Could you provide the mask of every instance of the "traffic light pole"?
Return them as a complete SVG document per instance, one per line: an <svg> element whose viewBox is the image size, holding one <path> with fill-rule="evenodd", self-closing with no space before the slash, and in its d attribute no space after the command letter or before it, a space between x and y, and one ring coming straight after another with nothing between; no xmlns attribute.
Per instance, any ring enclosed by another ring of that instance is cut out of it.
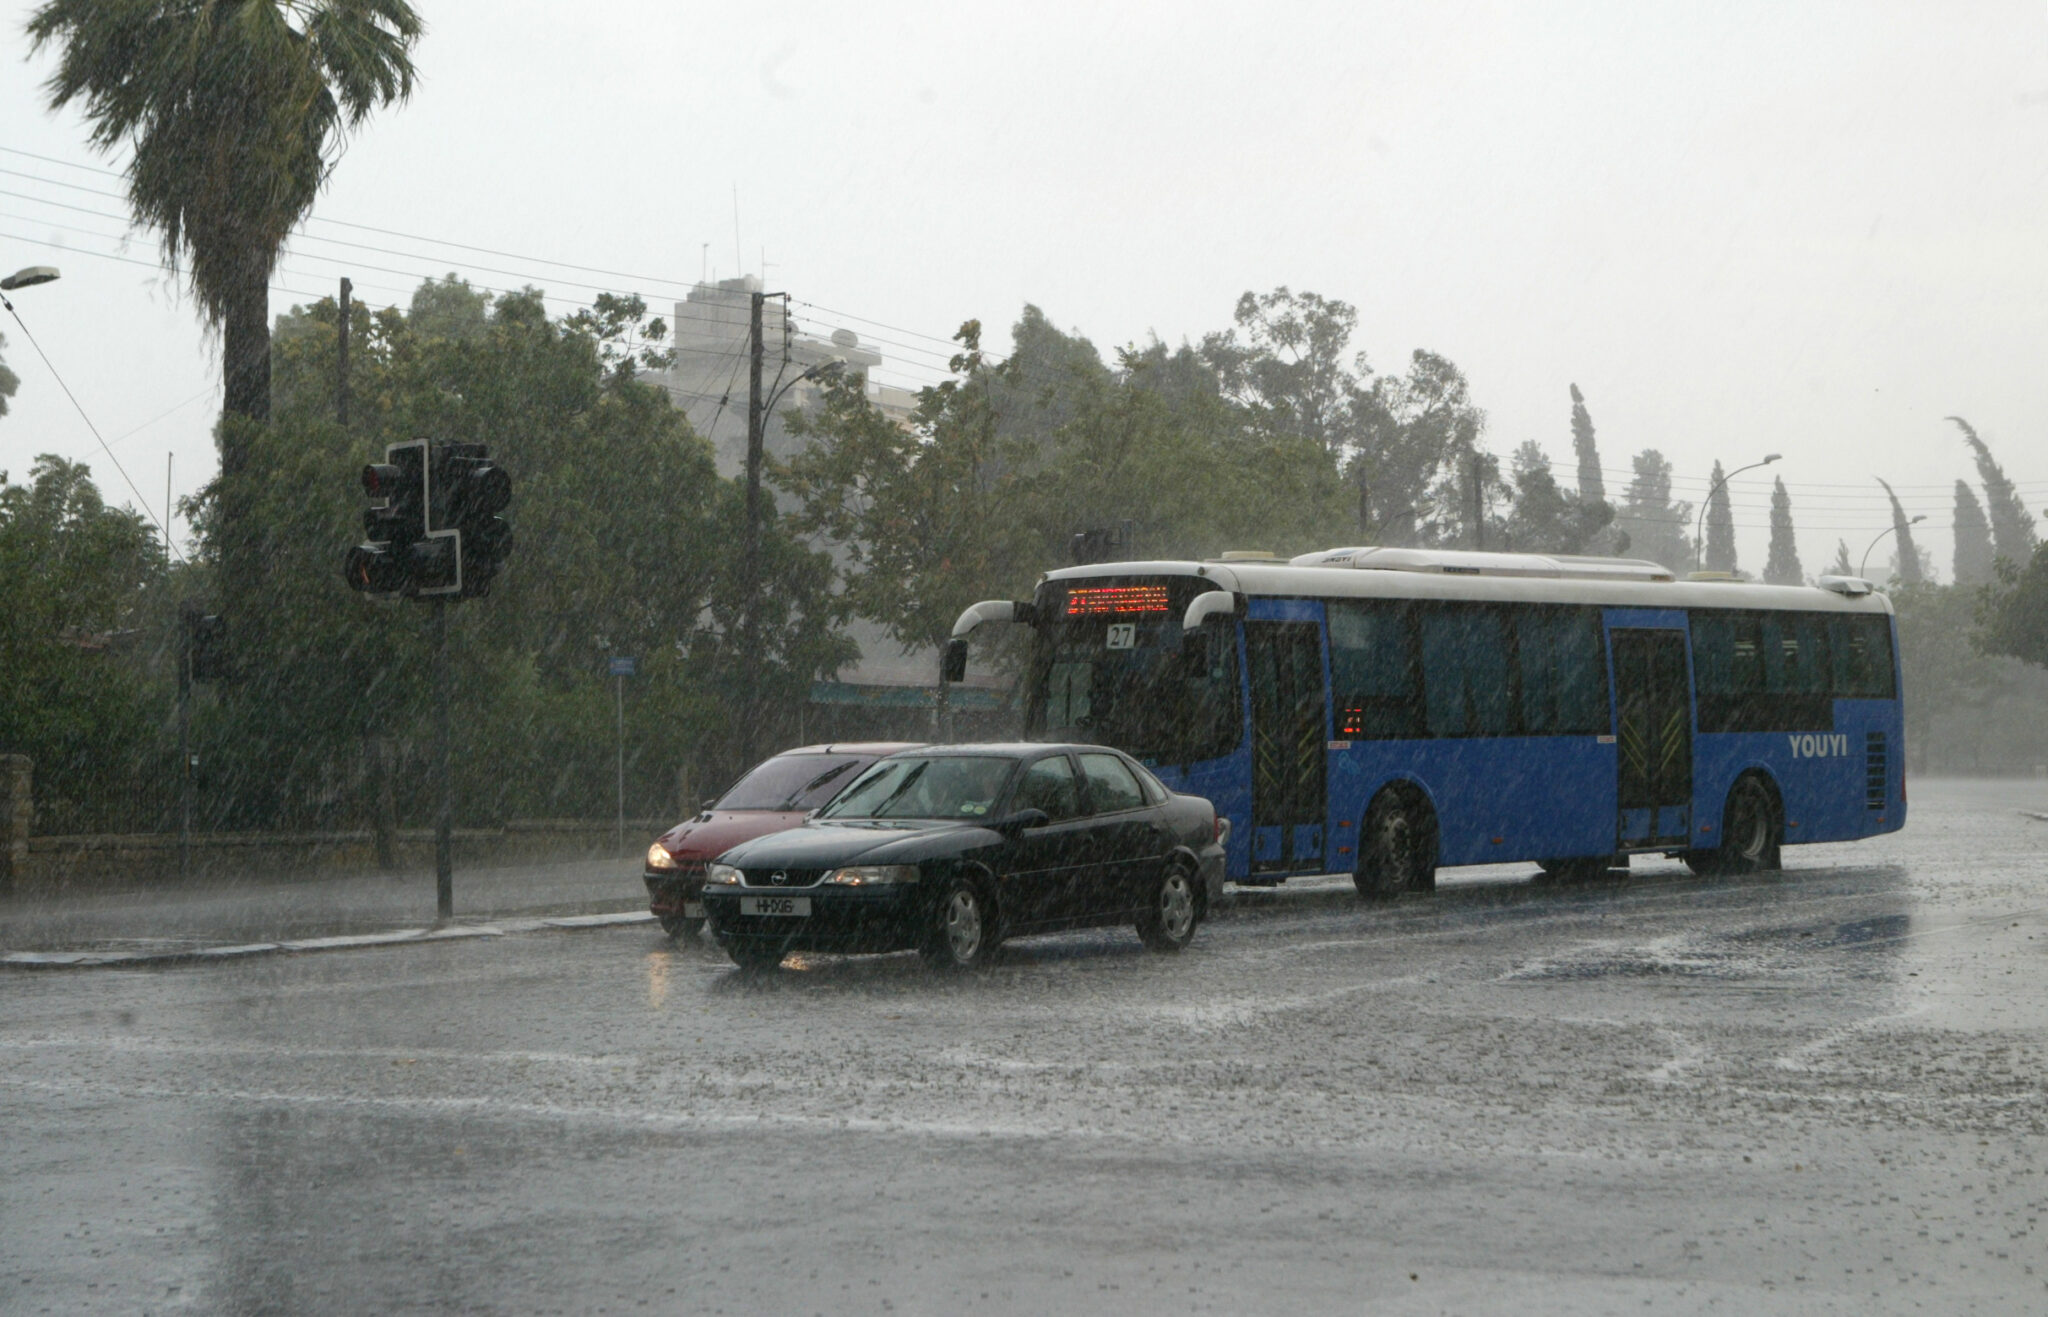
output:
<svg viewBox="0 0 2048 1317"><path fill-rule="evenodd" d="M453 797L451 771L451 684L449 630L446 601L440 597L432 600L433 623L436 635L435 682L436 710L436 771L439 781L439 801L436 825L436 881L438 918L445 922L453 917L452 873L452 837Z"/></svg>
<svg viewBox="0 0 2048 1317"><path fill-rule="evenodd" d="M178 875L181 881L189 877L191 828L193 808L193 785L190 745L190 702L192 678L192 643L189 608L181 605L178 627L178 641L176 647L177 677L178 768L179 786Z"/></svg>

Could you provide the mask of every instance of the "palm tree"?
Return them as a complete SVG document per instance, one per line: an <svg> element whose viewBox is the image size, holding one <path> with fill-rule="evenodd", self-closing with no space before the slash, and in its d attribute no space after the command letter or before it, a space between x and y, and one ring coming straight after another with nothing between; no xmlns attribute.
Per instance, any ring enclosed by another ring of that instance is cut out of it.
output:
<svg viewBox="0 0 2048 1317"><path fill-rule="evenodd" d="M222 331L225 417L267 421L270 401L268 284L282 245L310 209L336 157L341 138L375 109L409 97L415 76L409 54L424 25L407 0L50 0L35 11L25 28L35 50L57 43L62 59L45 87L52 111L80 100L92 125L91 142L104 152L129 145L129 200L137 223L160 230L167 266L183 269L207 322ZM221 430L222 475L237 475L245 464L247 442L229 422Z"/></svg>

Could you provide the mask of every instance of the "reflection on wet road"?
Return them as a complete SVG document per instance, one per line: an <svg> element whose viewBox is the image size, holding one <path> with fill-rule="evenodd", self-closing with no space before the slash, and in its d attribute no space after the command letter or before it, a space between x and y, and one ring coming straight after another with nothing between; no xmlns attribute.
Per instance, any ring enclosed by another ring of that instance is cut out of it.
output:
<svg viewBox="0 0 2048 1317"><path fill-rule="evenodd" d="M2048 1300L2039 1218L2048 1204L2048 826L2020 812L2048 808L2048 784L1915 783L1913 827L1872 844L1789 852L1785 874L1707 881L1660 861L1619 882L1550 883L1513 869L1451 873L1435 898L1368 908L1340 880L1245 895L1180 957L1149 956L1123 931L1017 943L983 976L935 980L913 956L797 959L771 977L742 977L708 943L674 948L645 931L530 937L225 966L0 978L0 1118L8 1132L0 1198L0 1307L12 1311L866 1311L1639 1310L2039 1310Z"/></svg>

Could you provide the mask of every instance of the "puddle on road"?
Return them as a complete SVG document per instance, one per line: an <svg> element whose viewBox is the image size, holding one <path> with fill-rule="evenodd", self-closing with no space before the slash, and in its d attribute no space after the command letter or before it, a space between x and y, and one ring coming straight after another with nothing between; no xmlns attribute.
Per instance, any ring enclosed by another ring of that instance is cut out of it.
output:
<svg viewBox="0 0 2048 1317"><path fill-rule="evenodd" d="M1679 936L1638 945L1608 943L1588 944L1522 965L1502 976L1504 981L1657 978L1730 981L1765 978L1782 979L1827 973L1856 975L1893 970L1891 963L1868 961L1869 953L1894 952L1913 929L1910 915L1892 914L1832 924L1781 925L1703 938ZM1854 960L1823 965L1807 959L1817 952L1857 952Z"/></svg>

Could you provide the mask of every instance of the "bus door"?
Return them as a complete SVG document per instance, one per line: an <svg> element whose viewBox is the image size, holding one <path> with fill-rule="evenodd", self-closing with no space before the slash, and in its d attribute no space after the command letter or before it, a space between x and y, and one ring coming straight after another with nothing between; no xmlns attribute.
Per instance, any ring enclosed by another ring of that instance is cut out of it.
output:
<svg viewBox="0 0 2048 1317"><path fill-rule="evenodd" d="M1313 621L1246 621L1245 638L1250 691L1252 744L1251 873L1281 874L1323 871L1326 782L1325 777L1327 704L1321 626Z"/></svg>
<svg viewBox="0 0 2048 1317"><path fill-rule="evenodd" d="M1622 848L1687 844L1690 840L1690 808L1692 792L1691 710L1685 632L1674 629L1616 629L1609 631L1614 676L1618 765L1618 845Z"/></svg>

